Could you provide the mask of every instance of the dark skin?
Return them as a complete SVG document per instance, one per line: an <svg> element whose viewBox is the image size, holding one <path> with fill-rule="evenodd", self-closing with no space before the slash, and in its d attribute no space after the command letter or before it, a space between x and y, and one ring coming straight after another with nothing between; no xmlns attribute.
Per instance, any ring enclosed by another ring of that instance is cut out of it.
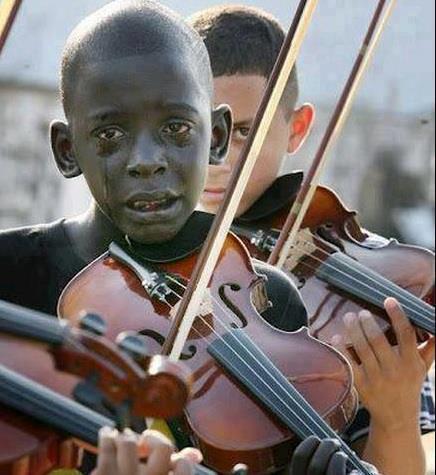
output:
<svg viewBox="0 0 436 475"><path fill-rule="evenodd" d="M296 450L293 457L290 471L290 475L346 475L347 456L341 451L339 443L333 440L326 439L321 441L318 437L313 436L302 442Z"/></svg>
<svg viewBox="0 0 436 475"><path fill-rule="evenodd" d="M208 162L218 162L226 157L231 125L231 113L225 105L212 110L210 95L204 85L196 78L192 68L184 67L193 59L181 56L180 51L166 52L119 59L84 68L80 75L75 90L68 124L55 121L51 127L51 141L57 165L63 175L68 178L84 174L95 201L85 215L67 222L67 228L76 251L87 261L102 253L113 239L125 235L138 242L146 244L168 240L174 237L183 226L195 208L205 182Z"/></svg>
<svg viewBox="0 0 436 475"><path fill-rule="evenodd" d="M177 234L195 209L204 188L208 164L221 162L227 155L232 125L231 113L228 107L222 106L212 109L209 92L187 65L193 58L181 56L180 51L169 51L118 59L84 68L77 80L68 123L57 121L51 125L51 143L58 168L67 179L83 174L95 199L86 214L66 221L66 228L75 251L86 263L104 253L112 240L125 236L144 244L169 240ZM308 439L298 449L294 457L291 471L292 475L340 475L345 472L343 457L335 454L339 449L333 442Z"/></svg>

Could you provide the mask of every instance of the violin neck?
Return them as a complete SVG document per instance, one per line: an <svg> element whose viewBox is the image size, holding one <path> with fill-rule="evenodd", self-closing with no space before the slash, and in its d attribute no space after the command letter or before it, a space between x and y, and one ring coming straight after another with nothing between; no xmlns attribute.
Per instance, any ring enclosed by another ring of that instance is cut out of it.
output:
<svg viewBox="0 0 436 475"><path fill-rule="evenodd" d="M343 253L337 252L328 257L326 261L317 268L316 276L325 282L379 307L380 309L384 309L384 303L387 297L394 297L399 301L408 317L413 324L419 328L426 331L431 334L435 335L435 315L434 308L430 305L401 287Z"/></svg>
<svg viewBox="0 0 436 475"><path fill-rule="evenodd" d="M62 345L70 331L66 325L60 322L55 318L42 313L27 309L0 300L0 332L25 338L29 338L35 341L52 345Z"/></svg>
<svg viewBox="0 0 436 475"><path fill-rule="evenodd" d="M435 334L435 312L432 306L415 295L345 254L332 247L331 254L327 259L320 264L314 262L315 275L325 282L362 300L374 305L384 311L384 301L389 297L394 297L399 301L410 321L417 327L433 335ZM274 231L257 230L243 226L233 226L232 229L239 235L247 239L262 252L270 253L277 241Z"/></svg>
<svg viewBox="0 0 436 475"><path fill-rule="evenodd" d="M76 402L53 391L11 370L0 364L0 404L4 405L37 420L43 424L51 427L67 435L74 437L95 447L98 445L98 435L101 428L106 427L116 428L114 421L95 412ZM216 475L216 473L202 466L196 466L194 475Z"/></svg>
<svg viewBox="0 0 436 475"><path fill-rule="evenodd" d="M99 430L104 426L115 427L115 422L89 409L84 406L8 369L0 364L0 403L27 415L42 423L97 447Z"/></svg>

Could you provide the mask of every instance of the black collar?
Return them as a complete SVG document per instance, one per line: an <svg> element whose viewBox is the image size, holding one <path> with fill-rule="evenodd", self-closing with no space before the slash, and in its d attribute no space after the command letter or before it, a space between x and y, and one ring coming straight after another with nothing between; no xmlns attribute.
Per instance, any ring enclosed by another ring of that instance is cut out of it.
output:
<svg viewBox="0 0 436 475"><path fill-rule="evenodd" d="M301 186L304 176L303 172L299 171L279 177L275 181L271 186L248 211L238 218L237 221L242 224L246 223L246 224L269 217L290 204L295 198Z"/></svg>
<svg viewBox="0 0 436 475"><path fill-rule="evenodd" d="M201 248L208 234L215 216L204 212L195 211L180 232L172 240L161 243L146 245L133 242L127 247L126 243L118 243L133 257L145 260L154 263L166 263L180 260L192 254Z"/></svg>

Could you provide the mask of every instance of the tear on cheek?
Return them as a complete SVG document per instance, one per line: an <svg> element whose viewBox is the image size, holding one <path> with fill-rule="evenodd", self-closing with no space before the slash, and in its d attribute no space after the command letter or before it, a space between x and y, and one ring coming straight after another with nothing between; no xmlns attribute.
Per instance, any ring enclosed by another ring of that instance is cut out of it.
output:
<svg viewBox="0 0 436 475"><path fill-rule="evenodd" d="M105 157L109 156L117 151L119 147L113 143L112 143L108 141L99 141L97 144L97 155L101 157Z"/></svg>
<svg viewBox="0 0 436 475"><path fill-rule="evenodd" d="M109 184L110 182L109 177L108 166L108 162L106 161L102 161L101 163L102 171L101 169L101 174L103 178L103 184L102 182L103 190L103 198L105 207L110 218L112 219L110 204L110 188Z"/></svg>

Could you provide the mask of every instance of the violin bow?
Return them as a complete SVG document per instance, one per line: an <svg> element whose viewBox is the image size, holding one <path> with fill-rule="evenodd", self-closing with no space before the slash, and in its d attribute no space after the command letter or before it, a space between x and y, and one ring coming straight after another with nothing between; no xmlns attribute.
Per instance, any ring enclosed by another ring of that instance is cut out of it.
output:
<svg viewBox="0 0 436 475"><path fill-rule="evenodd" d="M238 207L239 203L270 128L276 111L279 105L302 44L307 32L319 0L300 0L295 16L282 48L256 116L251 132L244 150L232 176L223 204L215 218L208 236L200 254L186 291L179 307L163 349L163 353L175 360L179 360L204 296Z"/></svg>
<svg viewBox="0 0 436 475"><path fill-rule="evenodd" d="M302 224L320 181L327 162L328 153L338 138L347 120L363 77L369 65L387 23L394 9L397 0L380 0L378 4L358 55L328 126L320 146L290 212L274 249L269 258L268 263L282 268L288 258L290 250L294 245Z"/></svg>
<svg viewBox="0 0 436 475"><path fill-rule="evenodd" d="M0 6L0 54L1 54L19 10L23 0L2 0Z"/></svg>

